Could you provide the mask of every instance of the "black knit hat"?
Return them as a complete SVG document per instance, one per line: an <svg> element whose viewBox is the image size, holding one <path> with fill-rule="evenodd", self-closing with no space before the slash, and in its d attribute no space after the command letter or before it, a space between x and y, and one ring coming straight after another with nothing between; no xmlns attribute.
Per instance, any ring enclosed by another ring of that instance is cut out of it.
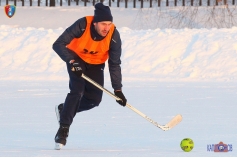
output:
<svg viewBox="0 0 237 158"><path fill-rule="evenodd" d="M95 5L94 16L94 20L92 21L96 22L107 21L111 21L112 23L113 19L109 6L108 8L108 6L104 6L103 3L98 3Z"/></svg>

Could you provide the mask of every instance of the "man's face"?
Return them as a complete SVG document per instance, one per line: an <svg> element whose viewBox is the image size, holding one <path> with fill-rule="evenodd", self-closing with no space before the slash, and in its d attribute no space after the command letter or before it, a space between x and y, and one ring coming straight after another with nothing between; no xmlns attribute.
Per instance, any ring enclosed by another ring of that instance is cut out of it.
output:
<svg viewBox="0 0 237 158"><path fill-rule="evenodd" d="M105 37L109 31L111 27L112 23L111 21L101 21L103 22L98 22L94 23L95 29L99 35L102 35L100 36Z"/></svg>

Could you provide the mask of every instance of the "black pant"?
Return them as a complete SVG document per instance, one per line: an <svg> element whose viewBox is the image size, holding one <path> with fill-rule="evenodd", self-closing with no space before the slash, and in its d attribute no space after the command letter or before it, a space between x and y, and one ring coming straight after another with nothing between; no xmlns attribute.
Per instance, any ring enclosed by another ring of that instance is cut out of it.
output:
<svg viewBox="0 0 237 158"><path fill-rule="evenodd" d="M61 114L60 119L60 123L70 125L73 121L73 119L77 112L80 112L91 109L97 106L99 106L100 101L101 103L102 97L103 91L102 91L90 83L86 81L81 77L80 78L75 75L71 70L71 67L69 63L67 63L67 68L70 80L69 83L70 93L68 93L64 103L64 107ZM89 64L85 62L79 58L79 62L84 74L102 86L104 85L104 70L105 64L99 64L97 65Z"/></svg>

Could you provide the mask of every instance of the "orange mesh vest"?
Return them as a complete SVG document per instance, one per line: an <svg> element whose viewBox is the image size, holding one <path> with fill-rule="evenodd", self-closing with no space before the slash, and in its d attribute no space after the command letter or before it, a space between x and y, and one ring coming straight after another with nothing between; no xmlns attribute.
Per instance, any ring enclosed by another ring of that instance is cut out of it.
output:
<svg viewBox="0 0 237 158"><path fill-rule="evenodd" d="M112 36L115 27L113 23L110 29L110 30L104 39L100 41L95 41L91 38L90 27L93 20L93 16L88 16L86 17L87 23L86 28L84 33L83 34L80 38L74 38L66 47L73 51L83 60L88 63L93 64L100 64L105 63L105 62L108 58L108 52Z"/></svg>

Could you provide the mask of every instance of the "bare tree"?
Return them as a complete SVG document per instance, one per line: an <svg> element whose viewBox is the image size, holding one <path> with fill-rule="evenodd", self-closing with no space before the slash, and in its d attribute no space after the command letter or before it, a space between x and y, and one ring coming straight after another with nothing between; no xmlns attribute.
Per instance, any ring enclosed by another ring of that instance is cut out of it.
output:
<svg viewBox="0 0 237 158"><path fill-rule="evenodd" d="M228 4L226 0L215 0L209 1L193 0L189 0L185 2L184 0L177 1L177 7L174 2L173 5L171 2L167 3L171 6L165 6L168 4L162 0L159 8L157 4L152 5L157 7L150 8L141 8L138 13L133 23L134 24L133 28L138 29L144 28L148 29L163 28L172 28L176 29L187 28L230 28L237 25L237 12L236 5Z"/></svg>

